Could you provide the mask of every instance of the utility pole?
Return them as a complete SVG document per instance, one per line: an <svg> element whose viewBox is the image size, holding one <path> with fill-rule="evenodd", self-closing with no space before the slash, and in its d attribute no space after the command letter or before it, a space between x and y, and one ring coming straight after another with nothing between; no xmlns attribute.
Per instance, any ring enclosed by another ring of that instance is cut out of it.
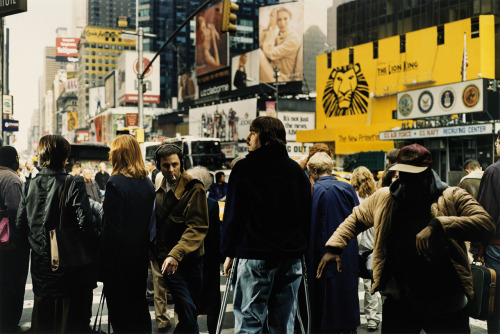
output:
<svg viewBox="0 0 500 334"><path fill-rule="evenodd" d="M137 42L136 46L138 54L138 71L137 75L138 83L137 87L138 91L138 127L144 132L144 94L145 88L143 83L144 79L144 75L143 50L143 37L154 38L158 37L154 34L144 33L143 27L138 27L136 31L128 31L124 30L121 32L125 34L136 35L137 37Z"/></svg>

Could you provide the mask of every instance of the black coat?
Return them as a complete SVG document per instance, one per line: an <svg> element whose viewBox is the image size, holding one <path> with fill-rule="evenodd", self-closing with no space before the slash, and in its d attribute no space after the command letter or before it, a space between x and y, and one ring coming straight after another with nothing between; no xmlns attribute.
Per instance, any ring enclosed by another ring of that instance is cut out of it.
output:
<svg viewBox="0 0 500 334"><path fill-rule="evenodd" d="M38 296L66 296L78 289L86 289L95 287L95 283L91 265L74 269L64 269L60 267L57 271L53 272L50 265L51 260L49 231L59 226L60 216L59 203L67 174L63 169L55 170L44 168L33 179L27 180L19 207L16 222L16 230L21 238L28 238L32 250L31 255L31 271L34 293ZM83 178L78 176L70 178L65 204L66 214L64 221L65 227L71 227L81 231L89 243L96 242L97 232L92 219L89 202L87 195Z"/></svg>
<svg viewBox="0 0 500 334"><path fill-rule="evenodd" d="M221 236L221 251L224 256L252 259L289 258L300 258L305 251L310 227L311 213L311 185L298 163L289 158L285 146L269 144L262 147L248 154L245 159L238 162L233 168L229 182Z"/></svg>

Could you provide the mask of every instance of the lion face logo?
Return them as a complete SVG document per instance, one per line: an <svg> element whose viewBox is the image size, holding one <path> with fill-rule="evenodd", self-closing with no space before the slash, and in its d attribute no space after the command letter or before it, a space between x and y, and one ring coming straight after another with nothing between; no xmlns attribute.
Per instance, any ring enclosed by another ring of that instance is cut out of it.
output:
<svg viewBox="0 0 500 334"><path fill-rule="evenodd" d="M361 114L367 113L369 95L367 82L361 70L358 62L357 64L338 67L333 69L329 77L324 91L323 100L323 107L327 117L338 116L343 116Z"/></svg>

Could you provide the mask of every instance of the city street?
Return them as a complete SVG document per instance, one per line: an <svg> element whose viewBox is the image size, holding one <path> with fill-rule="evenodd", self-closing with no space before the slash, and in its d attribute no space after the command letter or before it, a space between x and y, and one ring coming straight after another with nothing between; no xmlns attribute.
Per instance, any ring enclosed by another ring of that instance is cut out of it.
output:
<svg viewBox="0 0 500 334"><path fill-rule="evenodd" d="M21 321L21 326L25 331L30 327L31 315L33 304L33 294L31 281L31 277L29 274L26 288L23 315ZM227 334L234 332L234 319L232 305L232 299L230 295L226 311L222 333ZM375 331L369 331L366 327L366 319L363 313L362 307L364 294L362 290L362 285L359 286L359 294L361 310L361 325L357 328L358 334L373 333L381 333L380 327ZM471 329L471 333L476 334L486 333L486 321L480 321L470 318ZM102 290L102 283L99 283L97 288L94 291L92 324L93 324L99 303ZM206 322L206 316L199 316L198 321L200 333L208 333ZM149 306L152 322L153 333L159 333L154 320L154 306ZM102 329L106 331L108 322L107 313L107 309L105 308L103 313L102 324ZM224 292L225 286L225 278L221 276L221 283L220 285L221 297ZM173 321L174 318L173 304L169 304L169 315ZM167 333L172 333L174 328L171 328ZM381 308L379 308L379 312L381 312Z"/></svg>

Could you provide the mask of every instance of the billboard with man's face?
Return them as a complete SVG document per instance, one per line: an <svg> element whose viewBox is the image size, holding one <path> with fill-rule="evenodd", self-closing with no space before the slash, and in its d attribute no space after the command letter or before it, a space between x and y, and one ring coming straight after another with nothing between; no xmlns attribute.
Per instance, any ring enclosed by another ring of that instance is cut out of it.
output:
<svg viewBox="0 0 500 334"><path fill-rule="evenodd" d="M276 5L259 8L259 51L260 81L268 83L276 81L274 77L275 73L274 68L279 67L279 75L278 80L282 82L299 81L303 80L303 46L304 24L303 14L304 10L304 6L302 2L295 2L282 5Z"/></svg>
<svg viewBox="0 0 500 334"><path fill-rule="evenodd" d="M222 17L222 1L196 16L195 56L195 66L196 76L198 76L229 66L228 47L229 38L227 33L221 33Z"/></svg>

